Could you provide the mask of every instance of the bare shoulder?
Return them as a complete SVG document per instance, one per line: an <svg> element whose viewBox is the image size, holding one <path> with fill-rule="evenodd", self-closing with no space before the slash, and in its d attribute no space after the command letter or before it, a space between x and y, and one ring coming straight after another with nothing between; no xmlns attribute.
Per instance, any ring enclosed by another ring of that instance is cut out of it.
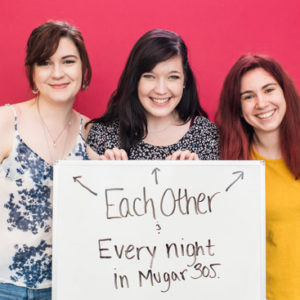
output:
<svg viewBox="0 0 300 300"><path fill-rule="evenodd" d="M90 120L91 119L86 116L81 114L81 115L83 119L83 124L81 133L84 139L86 140L88 136L89 131L92 125L93 124L87 124ZM87 151L88 155L91 160L99 160L100 156L87 145Z"/></svg>
<svg viewBox="0 0 300 300"><path fill-rule="evenodd" d="M6 133L11 130L13 131L14 117L14 112L11 106L1 106L0 109L0 126L1 140L3 140L3 136L6 136Z"/></svg>
<svg viewBox="0 0 300 300"><path fill-rule="evenodd" d="M90 118L86 117L88 116L82 115L83 120L82 135L84 138L86 140L90 129L92 124L87 124L90 120Z"/></svg>
<svg viewBox="0 0 300 300"><path fill-rule="evenodd" d="M4 106L0 106L0 124L2 125L14 119L14 115L12 107L10 105L6 105Z"/></svg>
<svg viewBox="0 0 300 300"><path fill-rule="evenodd" d="M9 155L12 144L14 129L14 113L12 108L8 106L1 106L0 109L0 137L1 135L0 144L0 161L1 163L3 159Z"/></svg>

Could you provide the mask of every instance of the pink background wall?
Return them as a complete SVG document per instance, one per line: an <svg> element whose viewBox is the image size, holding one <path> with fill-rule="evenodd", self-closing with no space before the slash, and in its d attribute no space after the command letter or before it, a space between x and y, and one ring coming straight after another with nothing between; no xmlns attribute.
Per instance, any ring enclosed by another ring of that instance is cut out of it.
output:
<svg viewBox="0 0 300 300"><path fill-rule="evenodd" d="M78 95L75 106L78 110L90 117L95 117L103 113L110 94L114 90L131 48L137 39L148 30L155 28L162 28L175 31L181 35L189 48L191 65L197 79L201 104L208 112L212 120L218 103L218 96L226 73L239 56L246 52L266 53L277 59L292 77L296 85L300 90L300 6L298 0L275 1L265 0L156 0L149 1L137 0L54 0L50 1L32 0L0 0L0 35L1 39L0 56L0 79L1 85L0 104L20 102L32 97L25 75L24 68L25 47L28 36L33 28L50 19L66 20L80 29L85 39L93 69L92 83L88 90Z"/></svg>

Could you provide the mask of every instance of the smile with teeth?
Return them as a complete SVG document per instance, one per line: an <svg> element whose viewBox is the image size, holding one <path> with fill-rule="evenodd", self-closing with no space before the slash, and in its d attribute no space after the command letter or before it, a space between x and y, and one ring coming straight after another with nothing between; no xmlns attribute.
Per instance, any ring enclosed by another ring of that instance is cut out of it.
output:
<svg viewBox="0 0 300 300"><path fill-rule="evenodd" d="M260 119L265 119L271 117L275 112L275 108L274 110L267 112L255 115Z"/></svg>
<svg viewBox="0 0 300 300"><path fill-rule="evenodd" d="M168 102L170 99L170 97L164 98L155 98L151 97L151 100L156 103L160 104Z"/></svg>
<svg viewBox="0 0 300 300"><path fill-rule="evenodd" d="M68 86L68 83L62 83L60 84L50 84L51 87L57 89L62 89Z"/></svg>

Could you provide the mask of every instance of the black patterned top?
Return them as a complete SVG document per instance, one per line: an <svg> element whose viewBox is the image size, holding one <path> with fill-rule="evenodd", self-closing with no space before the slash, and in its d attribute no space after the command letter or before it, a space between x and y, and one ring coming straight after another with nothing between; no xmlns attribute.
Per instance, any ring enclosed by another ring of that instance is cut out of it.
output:
<svg viewBox="0 0 300 300"><path fill-rule="evenodd" d="M127 153L130 160L164 160L166 157L179 150L189 150L190 152L197 153L201 160L214 160L218 159L218 152L219 148L218 141L218 133L215 125L207 119L198 115L193 121L191 126L188 131L177 143L166 146L155 146L142 141L139 142L131 148L129 153ZM105 152L106 149L111 149L115 147L120 148L119 135L119 121L115 121L108 125L100 123L93 124L88 136L87 142L94 151L101 155Z"/></svg>

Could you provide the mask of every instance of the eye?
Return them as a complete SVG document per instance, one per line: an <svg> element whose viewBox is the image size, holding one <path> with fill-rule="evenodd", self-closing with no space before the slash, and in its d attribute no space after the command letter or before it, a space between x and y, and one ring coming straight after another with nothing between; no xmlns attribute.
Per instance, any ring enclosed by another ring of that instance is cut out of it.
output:
<svg viewBox="0 0 300 300"><path fill-rule="evenodd" d="M242 94L241 100L248 100L253 98L255 96L252 94L244 94L243 96Z"/></svg>
<svg viewBox="0 0 300 300"><path fill-rule="evenodd" d="M44 61L38 62L37 65L40 66L48 66L52 63L48 60L46 60Z"/></svg>
<svg viewBox="0 0 300 300"><path fill-rule="evenodd" d="M173 80L177 80L181 78L180 77L179 75L173 75L169 76L169 79Z"/></svg>
<svg viewBox="0 0 300 300"><path fill-rule="evenodd" d="M65 64L69 64L67 65L71 64L74 64L76 61L73 59L67 59L62 62Z"/></svg>
<svg viewBox="0 0 300 300"><path fill-rule="evenodd" d="M154 75L147 73L143 74L142 73L142 77L148 79L153 79L154 77Z"/></svg>
<svg viewBox="0 0 300 300"><path fill-rule="evenodd" d="M264 91L267 93L270 93L274 91L276 89L274 88L270 88L272 87L268 88Z"/></svg>

